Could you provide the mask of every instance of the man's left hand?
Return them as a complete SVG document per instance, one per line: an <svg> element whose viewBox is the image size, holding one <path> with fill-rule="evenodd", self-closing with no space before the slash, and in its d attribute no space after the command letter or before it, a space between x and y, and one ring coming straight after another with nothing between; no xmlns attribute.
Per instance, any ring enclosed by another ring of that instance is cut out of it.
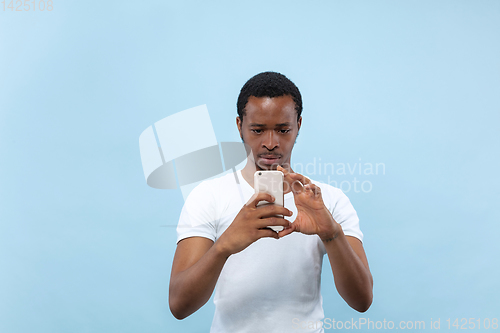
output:
<svg viewBox="0 0 500 333"><path fill-rule="evenodd" d="M294 231L300 232L306 234L317 234L323 240L328 240L336 237L341 229L340 225L334 220L330 212L324 204L321 193L321 189L310 181L307 177L297 173L291 173L280 166L276 169L283 172L284 176L284 186L286 190L287 186L292 191L297 209L297 216L291 227L283 230L277 234L280 238Z"/></svg>

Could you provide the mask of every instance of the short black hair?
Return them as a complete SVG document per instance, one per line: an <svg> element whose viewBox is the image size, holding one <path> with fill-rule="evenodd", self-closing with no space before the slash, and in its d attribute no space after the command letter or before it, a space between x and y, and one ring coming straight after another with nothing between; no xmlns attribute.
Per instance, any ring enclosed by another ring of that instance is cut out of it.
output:
<svg viewBox="0 0 500 333"><path fill-rule="evenodd" d="M297 112L297 121L300 117L302 112L302 100L300 92L296 85L284 75L280 73L267 71L260 73L254 76L247 81L242 88L238 97L237 104L237 110L240 120L243 121L243 117L245 114L245 109L249 96L260 97L270 97L270 98L288 95L292 97L295 104L295 108Z"/></svg>

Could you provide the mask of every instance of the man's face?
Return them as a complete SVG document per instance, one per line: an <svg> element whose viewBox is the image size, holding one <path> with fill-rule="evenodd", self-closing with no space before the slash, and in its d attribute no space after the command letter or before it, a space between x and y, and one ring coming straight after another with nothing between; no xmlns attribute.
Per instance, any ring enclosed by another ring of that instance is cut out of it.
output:
<svg viewBox="0 0 500 333"><path fill-rule="evenodd" d="M276 169L277 165L285 167L289 166L293 146L301 125L301 117L297 121L297 112L295 109L295 103L292 97L288 95L277 97L258 97L250 96L245 108L246 112L242 121L237 116L237 124L240 135L245 144L252 150L252 155L248 156L254 159L257 170L267 170Z"/></svg>

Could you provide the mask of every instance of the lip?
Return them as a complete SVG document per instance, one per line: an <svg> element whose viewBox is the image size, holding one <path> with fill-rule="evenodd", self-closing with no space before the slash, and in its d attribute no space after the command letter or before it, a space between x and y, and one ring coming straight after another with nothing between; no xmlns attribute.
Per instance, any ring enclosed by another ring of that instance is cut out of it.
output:
<svg viewBox="0 0 500 333"><path fill-rule="evenodd" d="M282 157L279 155L258 155L259 160L263 162L266 165L271 165L276 163Z"/></svg>

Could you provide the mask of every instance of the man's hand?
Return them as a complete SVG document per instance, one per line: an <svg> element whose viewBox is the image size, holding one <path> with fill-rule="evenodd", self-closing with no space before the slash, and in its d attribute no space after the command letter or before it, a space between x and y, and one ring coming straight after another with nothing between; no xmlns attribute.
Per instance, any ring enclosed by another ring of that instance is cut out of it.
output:
<svg viewBox="0 0 500 333"><path fill-rule="evenodd" d="M260 238L267 237L279 238L278 234L267 226L283 226L285 231L291 227L291 223L282 217L278 217L275 215L291 216L292 212L284 207L272 204L257 207L259 201L275 202L273 196L266 193L259 193L251 197L248 203L244 205L231 224L219 238L215 244L224 255L229 256L241 251Z"/></svg>
<svg viewBox="0 0 500 333"><path fill-rule="evenodd" d="M253 196L250 200L239 212L231 224L219 238L214 243L209 239L201 237L191 237L181 240L178 244L172 267L169 292L169 302L171 311L176 318L181 319L188 316L197 310L208 301L215 287L217 280L228 257L233 254L241 251L260 238L267 237L278 238L278 233L266 227L279 225L290 229L290 222L281 217L275 217L275 215L291 216L292 212L281 206L274 205L256 206L261 201L275 202L271 194L260 193Z"/></svg>
<svg viewBox="0 0 500 333"><path fill-rule="evenodd" d="M305 234L317 234L322 240L329 258L336 286L339 293L349 305L358 311L363 312L370 307L373 297L372 293L373 281L361 242L357 238L345 236L340 225L334 220L330 212L324 204L319 187L311 183L309 179L297 173L290 173L286 170L278 166L278 170L283 172L285 176L285 186L289 186L293 193L298 214L291 228L286 229L279 232L280 238L294 231L301 232Z"/></svg>
<svg viewBox="0 0 500 333"><path fill-rule="evenodd" d="M315 185L306 177L297 173L290 173L279 165L278 170L284 172L284 187L289 189L293 192L295 203L298 213L296 218L291 228L285 229L278 233L279 237L282 237L296 231L306 234L316 234L324 241L330 239L335 238L341 230L340 226L333 218L330 212L324 204L321 193L321 189Z"/></svg>

